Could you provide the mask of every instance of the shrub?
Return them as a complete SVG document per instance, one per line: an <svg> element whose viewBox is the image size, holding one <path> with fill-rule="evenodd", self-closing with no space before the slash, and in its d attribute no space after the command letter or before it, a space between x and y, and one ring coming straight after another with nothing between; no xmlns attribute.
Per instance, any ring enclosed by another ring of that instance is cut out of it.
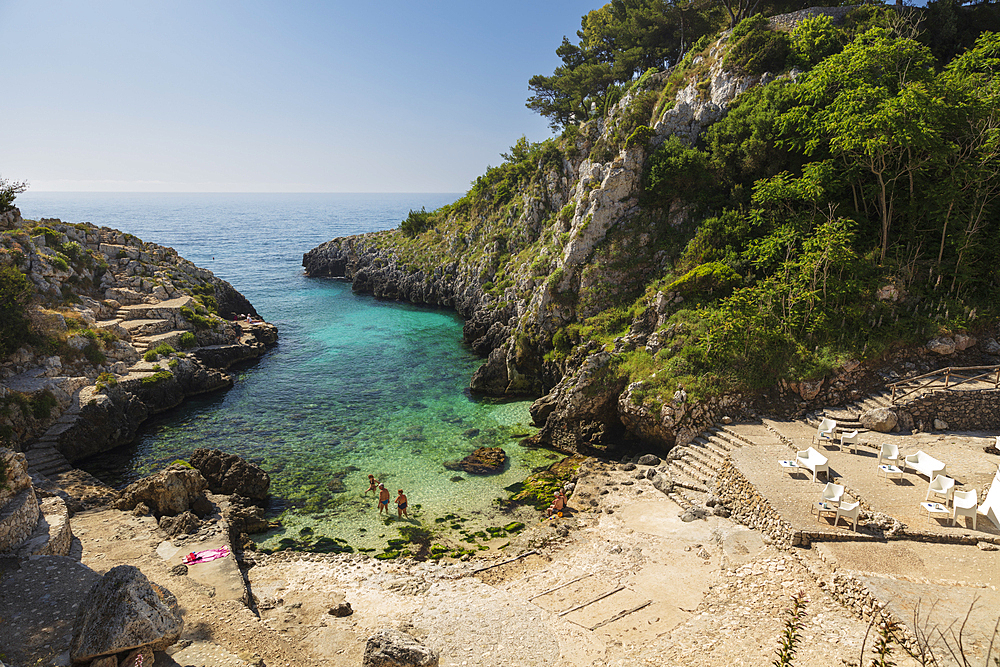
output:
<svg viewBox="0 0 1000 667"><path fill-rule="evenodd" d="M142 385L152 385L172 379L174 376L169 370L161 370L150 376L148 376L142 379Z"/></svg>
<svg viewBox="0 0 1000 667"><path fill-rule="evenodd" d="M790 44L796 64L807 69L815 65L828 56L839 51L841 47L838 37L838 33L829 16L825 15L818 15L804 19L792 32Z"/></svg>
<svg viewBox="0 0 1000 667"><path fill-rule="evenodd" d="M32 397L29 402L32 415L34 418L39 420L46 419L50 416L52 408L57 406L58 402L54 396L50 391L46 390Z"/></svg>
<svg viewBox="0 0 1000 667"><path fill-rule="evenodd" d="M625 143L625 148L628 149L639 146L644 147L648 146L649 140L655 135L655 131L650 127L645 125L641 125L634 130L628 137Z"/></svg>
<svg viewBox="0 0 1000 667"><path fill-rule="evenodd" d="M156 361L159 356L163 356L164 357L169 356L175 353L175 349L167 343L162 343L155 348L150 350L149 350L144 354L143 359L148 362Z"/></svg>
<svg viewBox="0 0 1000 667"><path fill-rule="evenodd" d="M433 215L433 213L428 213L424 207L418 212L410 209L407 219L403 220L400 225L401 231L407 236L414 237L430 227Z"/></svg>
<svg viewBox="0 0 1000 667"><path fill-rule="evenodd" d="M118 383L116 376L111 373L106 372L100 374L97 379L96 388L99 391L107 387L112 387L117 385Z"/></svg>
<svg viewBox="0 0 1000 667"><path fill-rule="evenodd" d="M106 360L106 354L105 356L96 342L92 342L83 348L83 353L85 357L91 364L96 366L105 362Z"/></svg>
<svg viewBox="0 0 1000 667"><path fill-rule="evenodd" d="M768 21L762 14L757 14L742 21L733 31L731 39L732 45L724 64L727 69L746 75L758 75L767 72L778 72L784 69L790 52L790 39L784 32L769 30Z"/></svg>
<svg viewBox="0 0 1000 667"><path fill-rule="evenodd" d="M6 355L14 352L30 338L30 325L27 316L27 305L33 293L32 284L20 270L12 266L0 266L0 355Z"/></svg>
<svg viewBox="0 0 1000 667"><path fill-rule="evenodd" d="M181 314L198 330L202 330L212 328L213 325L210 319L202 315L187 307L181 307L180 310Z"/></svg>
<svg viewBox="0 0 1000 667"><path fill-rule="evenodd" d="M191 332L186 332L181 335L179 340L179 344L182 349L191 349L197 345L197 341L195 335Z"/></svg>

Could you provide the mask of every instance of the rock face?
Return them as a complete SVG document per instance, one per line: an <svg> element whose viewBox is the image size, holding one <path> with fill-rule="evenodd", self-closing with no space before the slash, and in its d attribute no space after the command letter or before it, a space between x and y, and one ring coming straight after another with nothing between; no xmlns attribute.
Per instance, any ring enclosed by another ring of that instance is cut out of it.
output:
<svg viewBox="0 0 1000 667"><path fill-rule="evenodd" d="M127 511L134 509L137 504L144 503L158 516L175 516L195 507L208 485L205 479L198 470L179 465L172 465L162 471L133 483L124 489L113 505L116 509Z"/></svg>
<svg viewBox="0 0 1000 667"><path fill-rule="evenodd" d="M175 598L167 589L152 583L135 566L121 565L109 570L89 591L76 616L70 647L70 658L75 663L85 662L99 657L146 647L153 651L162 651L179 639L183 626L183 621Z"/></svg>
<svg viewBox="0 0 1000 667"><path fill-rule="evenodd" d="M191 457L190 462L205 478L211 492L227 495L236 494L256 500L263 500L267 498L270 481L268 473L255 464L250 463L238 456L225 453L216 449L199 448L195 450Z"/></svg>
<svg viewBox="0 0 1000 667"><path fill-rule="evenodd" d="M267 531L270 523L265 519L263 509L255 505L248 499L238 495L233 495L230 499L230 504L223 512L233 534L238 535L242 533L253 534Z"/></svg>
<svg viewBox="0 0 1000 667"><path fill-rule="evenodd" d="M896 412L888 408L875 408L864 412L860 415L859 420L864 427L868 429L884 433L888 433L896 427L898 420Z"/></svg>
<svg viewBox="0 0 1000 667"><path fill-rule="evenodd" d="M398 630L388 628L380 631L368 639L362 663L363 667L436 667L439 663L439 655L431 649L422 645L414 638Z"/></svg>
<svg viewBox="0 0 1000 667"><path fill-rule="evenodd" d="M471 474L483 475L494 474L502 472L507 459L505 451L499 447L480 447L468 456L457 462L445 463L445 467L451 470L462 470Z"/></svg>

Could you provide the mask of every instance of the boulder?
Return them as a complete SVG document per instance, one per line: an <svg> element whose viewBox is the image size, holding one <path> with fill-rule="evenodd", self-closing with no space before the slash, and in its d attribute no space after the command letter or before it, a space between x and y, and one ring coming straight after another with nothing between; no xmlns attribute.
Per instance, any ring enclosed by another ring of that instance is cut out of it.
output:
<svg viewBox="0 0 1000 667"><path fill-rule="evenodd" d="M986 353L995 356L1000 356L1000 344L994 338L990 338L986 343L985 348Z"/></svg>
<svg viewBox="0 0 1000 667"><path fill-rule="evenodd" d="M200 448L195 450L190 459L191 465L200 471L207 481L210 490L214 493L227 495L236 494L257 500L267 499L270 481L269 475L260 466L248 462L238 456L225 453L217 449Z"/></svg>
<svg viewBox="0 0 1000 667"><path fill-rule="evenodd" d="M336 617L345 617L353 614L353 610L349 602L341 602L328 610L329 614Z"/></svg>
<svg viewBox="0 0 1000 667"><path fill-rule="evenodd" d="M658 456L651 454L646 454L641 456L637 461L638 465L652 466L656 466L660 464L661 460Z"/></svg>
<svg viewBox="0 0 1000 667"><path fill-rule="evenodd" d="M864 412L860 415L859 420L864 428L884 433L890 432L896 427L898 420L896 413L891 409L882 407L871 409Z"/></svg>
<svg viewBox="0 0 1000 667"><path fill-rule="evenodd" d="M946 421L936 418L933 421L933 426L935 430L948 430L949 426Z"/></svg>
<svg viewBox="0 0 1000 667"><path fill-rule="evenodd" d="M197 532L200 527L201 523L195 514L190 511L186 511L176 516L161 516L159 523L159 527L170 536L173 537L184 534L192 534Z"/></svg>
<svg viewBox="0 0 1000 667"><path fill-rule="evenodd" d="M706 507L694 506L684 511L680 516L680 519L684 522L692 522L696 520L705 519L712 514Z"/></svg>
<svg viewBox="0 0 1000 667"><path fill-rule="evenodd" d="M652 479L652 483L655 488L665 494L671 493L673 490L673 483L671 479L667 474L659 473Z"/></svg>
<svg viewBox="0 0 1000 667"><path fill-rule="evenodd" d="M929 350L943 356L953 354L956 349L955 341L949 337L945 336L930 340L926 345Z"/></svg>
<svg viewBox="0 0 1000 667"><path fill-rule="evenodd" d="M963 351L977 344L977 339L974 337L963 333L959 333L954 336L955 348L959 351Z"/></svg>
<svg viewBox="0 0 1000 667"><path fill-rule="evenodd" d="M265 518L263 509L251 503L248 499L238 495L233 495L230 500L230 504L224 513L231 530L234 534L244 533L251 534L264 532L268 530L269 526L268 522Z"/></svg>
<svg viewBox="0 0 1000 667"><path fill-rule="evenodd" d="M380 631L370 637L367 642L362 663L363 667L436 667L439 663L439 657L436 651L424 646L411 636L395 629L387 628Z"/></svg>
<svg viewBox="0 0 1000 667"><path fill-rule="evenodd" d="M179 639L183 626L183 621L175 598L168 590L149 581L137 567L122 565L111 569L93 585L83 600L75 618L70 646L70 657L73 663L85 662L104 656L146 647L151 651L162 651Z"/></svg>
<svg viewBox="0 0 1000 667"><path fill-rule="evenodd" d="M450 470L462 470L471 474L478 474L482 475L499 473L503 471L507 456L503 449L499 447L480 447L468 456L457 462L448 462L443 465Z"/></svg>
<svg viewBox="0 0 1000 667"><path fill-rule="evenodd" d="M798 393L805 401L810 401L816 398L823 387L824 379L823 378L813 381L803 381L798 384Z"/></svg>
<svg viewBox="0 0 1000 667"><path fill-rule="evenodd" d="M204 477L195 469L175 464L154 475L141 479L125 488L113 504L116 509L127 511L134 509L140 502L145 504L158 516L174 516L190 509L198 497L202 495L207 483Z"/></svg>

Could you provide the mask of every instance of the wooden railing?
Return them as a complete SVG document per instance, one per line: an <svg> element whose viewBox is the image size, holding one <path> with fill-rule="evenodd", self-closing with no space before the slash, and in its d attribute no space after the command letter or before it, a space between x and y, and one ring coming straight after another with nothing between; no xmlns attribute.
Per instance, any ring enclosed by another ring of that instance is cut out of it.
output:
<svg viewBox="0 0 1000 667"><path fill-rule="evenodd" d="M994 389L1000 388L1000 364L991 366L951 367L940 369L926 374L892 383L887 386L892 388L892 397L891 402L895 404L907 396L925 389L935 389L942 388L946 390L953 389L962 385L974 382L980 382L992 384ZM915 382L919 383L906 391L907 386Z"/></svg>

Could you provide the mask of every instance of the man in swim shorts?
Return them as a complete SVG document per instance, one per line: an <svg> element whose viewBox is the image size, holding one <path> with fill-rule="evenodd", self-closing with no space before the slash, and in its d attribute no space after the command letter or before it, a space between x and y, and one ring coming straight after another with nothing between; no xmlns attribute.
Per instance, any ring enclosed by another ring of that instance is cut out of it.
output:
<svg viewBox="0 0 1000 667"><path fill-rule="evenodd" d="M388 506L390 498L390 494L383 484L379 484L379 511L380 515L384 510L387 515L388 513Z"/></svg>
<svg viewBox="0 0 1000 667"><path fill-rule="evenodd" d="M401 518L405 515L408 519L407 506L407 498L404 494L402 489L398 489L398 496L396 500L398 516Z"/></svg>

